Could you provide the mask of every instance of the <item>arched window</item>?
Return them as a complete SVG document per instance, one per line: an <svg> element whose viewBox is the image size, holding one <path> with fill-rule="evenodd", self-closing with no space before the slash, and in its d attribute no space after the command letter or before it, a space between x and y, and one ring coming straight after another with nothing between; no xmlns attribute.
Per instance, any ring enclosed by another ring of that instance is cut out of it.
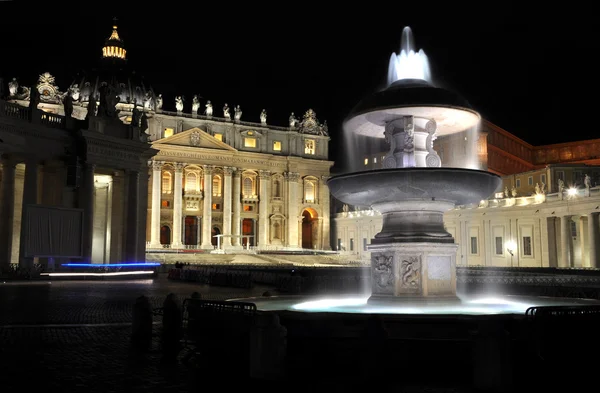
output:
<svg viewBox="0 0 600 393"><path fill-rule="evenodd" d="M305 201L311 203L315 201L315 185L313 181L306 181L305 184Z"/></svg>
<svg viewBox="0 0 600 393"><path fill-rule="evenodd" d="M172 177L170 172L164 171L162 175L162 193L165 194L171 194L172 192Z"/></svg>
<svg viewBox="0 0 600 393"><path fill-rule="evenodd" d="M276 198L281 198L281 183L280 179L275 179L273 183L273 197Z"/></svg>
<svg viewBox="0 0 600 393"><path fill-rule="evenodd" d="M186 177L185 190L188 192L194 192L198 191L198 176L193 172L188 172L186 173Z"/></svg>
<svg viewBox="0 0 600 393"><path fill-rule="evenodd" d="M215 196L220 197L221 195L221 177L218 175L217 175L213 177L212 182L212 195Z"/></svg>
<svg viewBox="0 0 600 393"><path fill-rule="evenodd" d="M244 177L243 182L243 195L246 197L252 197L254 193L254 188L253 179L250 177Z"/></svg>

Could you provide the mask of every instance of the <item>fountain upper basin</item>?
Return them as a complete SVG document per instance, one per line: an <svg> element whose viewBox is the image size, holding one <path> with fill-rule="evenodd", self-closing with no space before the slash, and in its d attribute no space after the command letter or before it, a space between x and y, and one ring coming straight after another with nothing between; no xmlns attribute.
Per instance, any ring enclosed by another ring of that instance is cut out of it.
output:
<svg viewBox="0 0 600 393"><path fill-rule="evenodd" d="M462 205L477 203L493 194L501 185L501 177L486 171L457 168L397 168L357 172L335 176L329 179L327 183L331 194L344 203L356 206L373 206L412 200L447 201L453 204Z"/></svg>
<svg viewBox="0 0 600 393"><path fill-rule="evenodd" d="M402 116L414 116L419 118L432 119L437 122L437 135L442 136L464 131L478 124L480 120L480 115L472 109L468 102L460 95L445 89L432 86L425 81L412 79L405 79L397 81L384 90L375 93L367 97L357 104L347 117L344 123L344 128L360 135L379 138L384 138L383 129L387 123Z"/></svg>

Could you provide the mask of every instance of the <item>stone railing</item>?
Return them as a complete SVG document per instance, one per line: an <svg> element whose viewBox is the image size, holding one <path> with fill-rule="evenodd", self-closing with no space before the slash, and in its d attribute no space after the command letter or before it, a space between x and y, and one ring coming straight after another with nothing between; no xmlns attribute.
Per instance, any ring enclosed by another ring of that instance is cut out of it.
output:
<svg viewBox="0 0 600 393"><path fill-rule="evenodd" d="M63 128L64 126L65 117L63 116L58 115L44 112L41 112L40 121L40 123L48 127L55 128Z"/></svg>
<svg viewBox="0 0 600 393"><path fill-rule="evenodd" d="M4 101L0 100L0 116L5 117L15 118L21 120L29 120L30 109L17 104Z"/></svg>
<svg viewBox="0 0 600 393"><path fill-rule="evenodd" d="M32 110L32 109L18 104L0 100L0 117L7 117L30 122L34 124L40 124L46 127L61 129L64 129L67 125L65 116L50 113L37 109ZM71 126L75 127L83 121L72 118L73 122Z"/></svg>
<svg viewBox="0 0 600 393"><path fill-rule="evenodd" d="M275 126L266 124L251 122L241 121L237 121L233 119L227 119L223 117L201 115L181 112L165 111L161 110L156 112L158 114L163 114L171 116L183 117L188 118L204 120L208 120L227 123L238 124L248 126L255 128L259 127L266 128L283 131L297 131L297 128Z"/></svg>

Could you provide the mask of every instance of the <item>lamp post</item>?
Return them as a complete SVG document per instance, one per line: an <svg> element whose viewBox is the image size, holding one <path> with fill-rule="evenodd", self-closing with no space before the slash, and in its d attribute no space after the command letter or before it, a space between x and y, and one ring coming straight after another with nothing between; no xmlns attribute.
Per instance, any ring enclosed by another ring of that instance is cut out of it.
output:
<svg viewBox="0 0 600 393"><path fill-rule="evenodd" d="M506 248L508 253L511 255L511 262L510 264L512 268L513 266L513 256L517 246L515 241L513 240L509 240L506 244Z"/></svg>

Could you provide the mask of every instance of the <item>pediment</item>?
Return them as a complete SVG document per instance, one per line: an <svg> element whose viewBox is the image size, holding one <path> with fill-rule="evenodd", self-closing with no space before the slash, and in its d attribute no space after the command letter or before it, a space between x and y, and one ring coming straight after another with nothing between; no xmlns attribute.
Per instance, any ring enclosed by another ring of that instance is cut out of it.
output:
<svg viewBox="0 0 600 393"><path fill-rule="evenodd" d="M154 141L154 144L168 145L192 147L221 150L236 151L236 149L225 143L217 139L211 135L197 127L178 133L169 137Z"/></svg>

